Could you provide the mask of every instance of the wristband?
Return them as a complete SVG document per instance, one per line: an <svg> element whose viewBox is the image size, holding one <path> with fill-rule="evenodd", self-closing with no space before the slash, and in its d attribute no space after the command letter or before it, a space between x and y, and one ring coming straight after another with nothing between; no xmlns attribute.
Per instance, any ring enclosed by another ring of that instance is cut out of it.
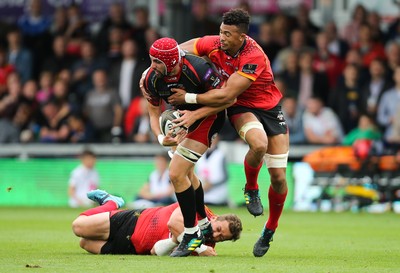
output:
<svg viewBox="0 0 400 273"><path fill-rule="evenodd" d="M185 102L189 104L197 104L197 94L193 93L186 93L185 96Z"/></svg>
<svg viewBox="0 0 400 273"><path fill-rule="evenodd" d="M201 246L195 249L195 252L199 254L207 250L207 246L203 244Z"/></svg>
<svg viewBox="0 0 400 273"><path fill-rule="evenodd" d="M165 136L161 134L160 133L157 137L158 141L160 144L161 145L163 146L163 143Z"/></svg>

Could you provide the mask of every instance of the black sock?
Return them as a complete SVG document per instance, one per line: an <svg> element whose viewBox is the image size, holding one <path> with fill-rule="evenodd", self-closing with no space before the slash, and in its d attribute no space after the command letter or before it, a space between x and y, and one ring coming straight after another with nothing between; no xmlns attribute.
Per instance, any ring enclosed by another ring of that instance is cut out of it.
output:
<svg viewBox="0 0 400 273"><path fill-rule="evenodd" d="M201 181L199 187L195 190L196 200L196 211L202 219L207 217L207 216L204 205L204 191L202 187L202 184Z"/></svg>
<svg viewBox="0 0 400 273"><path fill-rule="evenodd" d="M195 192L192 186L192 184L189 188L182 192L178 193L176 193L176 197L180 206L184 220L184 227L189 228L194 227L196 222L196 207Z"/></svg>

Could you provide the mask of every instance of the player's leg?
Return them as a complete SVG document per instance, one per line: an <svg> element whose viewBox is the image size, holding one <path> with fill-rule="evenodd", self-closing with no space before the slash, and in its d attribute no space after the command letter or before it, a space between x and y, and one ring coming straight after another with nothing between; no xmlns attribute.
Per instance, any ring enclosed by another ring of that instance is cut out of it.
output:
<svg viewBox="0 0 400 273"><path fill-rule="evenodd" d="M174 257L186 256L190 255L196 247L200 246L203 242L204 238L200 232L196 220L196 195L195 190L189 178L189 174L196 162L206 150L207 146L197 141L186 138L177 148L171 161L169 171L170 179L174 186L177 199L183 215L184 221L184 235L182 240L177 249L170 254Z"/></svg>
<svg viewBox="0 0 400 273"><path fill-rule="evenodd" d="M199 180L194 171L194 165L190 170L189 174L189 178L195 190L196 206L197 218L200 229L206 239L211 239L212 237L213 230L210 222L207 216L205 208L204 199L204 192L201 181Z"/></svg>
<svg viewBox="0 0 400 273"><path fill-rule="evenodd" d="M250 213L255 216L259 216L263 213L263 209L259 195L258 183L257 181L259 173L263 163L264 157L267 151L268 143L268 139L263 127L254 114L249 112L234 115L231 119L240 137L250 146L244 160L244 167L246 178L246 184L244 190L244 192L247 208Z"/></svg>
<svg viewBox="0 0 400 273"><path fill-rule="evenodd" d="M268 194L269 202L269 217L262 231L262 235L256 243L253 250L253 254L258 257L263 256L268 251L273 238L273 236L278 225L278 222L283 210L286 197L288 191L286 177L286 170L288 158L289 141L288 134L280 134L278 135L269 137L269 146L268 151L265 157L266 164L271 178L271 183Z"/></svg>
<svg viewBox="0 0 400 273"><path fill-rule="evenodd" d="M93 240L89 239L81 238L80 243L80 247L90 253L95 254L101 254L101 250L104 245L105 243L106 245L106 241L102 240Z"/></svg>
<svg viewBox="0 0 400 273"><path fill-rule="evenodd" d="M88 216L83 214L79 215L72 223L72 230L76 236L88 239L98 240L102 240L106 241L108 239L110 230L110 214L111 213L107 212L100 213Z"/></svg>

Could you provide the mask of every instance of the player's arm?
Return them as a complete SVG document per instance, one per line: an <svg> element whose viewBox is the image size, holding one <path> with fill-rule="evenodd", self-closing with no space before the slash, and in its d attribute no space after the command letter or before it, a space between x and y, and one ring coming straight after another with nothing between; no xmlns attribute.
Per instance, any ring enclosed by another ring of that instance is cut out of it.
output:
<svg viewBox="0 0 400 273"><path fill-rule="evenodd" d="M195 54L198 55L195 49L195 44L198 39L199 38L195 38L180 44L179 46L182 50L186 51L191 54Z"/></svg>
<svg viewBox="0 0 400 273"><path fill-rule="evenodd" d="M212 89L203 94L199 94L187 93L183 90L174 88L171 90L175 93L169 97L169 103L174 105L178 105L186 103L193 104L201 104L209 106L218 106L227 105L233 103L236 98L243 92L250 87L253 81L237 73L233 73L229 78L226 83L222 88L218 89Z"/></svg>

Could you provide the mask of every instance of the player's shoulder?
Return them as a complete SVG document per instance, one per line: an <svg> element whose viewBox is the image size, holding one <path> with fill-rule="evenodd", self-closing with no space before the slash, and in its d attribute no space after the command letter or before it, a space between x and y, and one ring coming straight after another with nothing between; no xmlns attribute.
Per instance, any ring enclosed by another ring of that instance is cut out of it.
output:
<svg viewBox="0 0 400 273"><path fill-rule="evenodd" d="M254 57L261 58L261 60L266 56L263 50L259 44L252 38L248 36L247 35L246 42L247 43L241 55Z"/></svg>

